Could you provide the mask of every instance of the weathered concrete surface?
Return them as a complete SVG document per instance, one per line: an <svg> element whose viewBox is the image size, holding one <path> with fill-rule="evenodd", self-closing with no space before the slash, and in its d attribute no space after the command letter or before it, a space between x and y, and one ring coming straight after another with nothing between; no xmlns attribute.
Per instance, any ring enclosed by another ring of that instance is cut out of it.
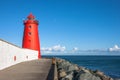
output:
<svg viewBox="0 0 120 80"><path fill-rule="evenodd" d="M23 62L18 64L5 69L4 70L0 70L0 80L46 80L49 73L51 67L52 61L51 59L39 59L41 60L36 60Z"/></svg>

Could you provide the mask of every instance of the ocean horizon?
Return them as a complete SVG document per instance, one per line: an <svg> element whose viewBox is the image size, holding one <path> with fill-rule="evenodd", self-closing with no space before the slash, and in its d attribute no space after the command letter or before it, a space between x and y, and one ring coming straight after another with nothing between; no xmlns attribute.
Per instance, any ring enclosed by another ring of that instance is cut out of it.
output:
<svg viewBox="0 0 120 80"><path fill-rule="evenodd" d="M82 66L92 70L99 70L103 72L105 72L103 73L113 78L120 78L120 68L119 70L120 66L120 63L119 65L120 61L120 54L119 56L117 55L45 55L41 57L50 58L55 57L64 59L69 61L80 66Z"/></svg>

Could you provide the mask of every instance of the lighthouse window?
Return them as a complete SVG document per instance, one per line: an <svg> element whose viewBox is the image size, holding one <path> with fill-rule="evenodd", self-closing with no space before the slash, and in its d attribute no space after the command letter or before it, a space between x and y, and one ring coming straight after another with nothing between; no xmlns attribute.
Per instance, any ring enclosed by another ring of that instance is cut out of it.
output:
<svg viewBox="0 0 120 80"><path fill-rule="evenodd" d="M28 27L31 29L31 26Z"/></svg>
<svg viewBox="0 0 120 80"><path fill-rule="evenodd" d="M28 35L31 35L31 32L28 32Z"/></svg>
<svg viewBox="0 0 120 80"><path fill-rule="evenodd" d="M31 42L31 40L28 41Z"/></svg>

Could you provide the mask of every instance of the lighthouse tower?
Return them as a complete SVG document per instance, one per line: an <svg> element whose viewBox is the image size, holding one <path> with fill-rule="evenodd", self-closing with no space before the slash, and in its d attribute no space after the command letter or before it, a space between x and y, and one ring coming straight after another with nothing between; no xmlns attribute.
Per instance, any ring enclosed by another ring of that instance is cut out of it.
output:
<svg viewBox="0 0 120 80"><path fill-rule="evenodd" d="M34 19L36 18L31 14L28 14L30 15L26 18L28 19L24 21L24 32L23 37L22 48L26 48L34 50L37 50L38 52L38 59L42 58L41 57L40 48L39 36L38 29L38 21Z"/></svg>

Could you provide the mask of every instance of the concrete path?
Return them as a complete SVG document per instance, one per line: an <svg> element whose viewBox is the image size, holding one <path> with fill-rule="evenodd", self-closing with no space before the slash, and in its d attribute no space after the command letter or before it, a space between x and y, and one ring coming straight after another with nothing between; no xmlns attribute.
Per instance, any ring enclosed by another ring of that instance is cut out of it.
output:
<svg viewBox="0 0 120 80"><path fill-rule="evenodd" d="M0 70L0 80L46 80L49 73L51 67L52 61L51 59L42 59L40 60L36 60L24 62L20 63L5 69L4 70Z"/></svg>

